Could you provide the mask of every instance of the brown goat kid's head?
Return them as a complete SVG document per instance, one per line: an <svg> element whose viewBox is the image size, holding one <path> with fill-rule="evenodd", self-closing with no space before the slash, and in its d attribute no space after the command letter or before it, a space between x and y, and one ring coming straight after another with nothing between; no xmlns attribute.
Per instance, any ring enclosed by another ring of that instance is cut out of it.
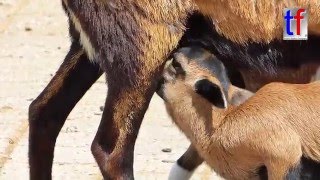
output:
<svg viewBox="0 0 320 180"><path fill-rule="evenodd" d="M173 119L181 118L183 119L192 116L196 116L197 119L212 119L213 115L213 110L215 109L219 111L225 109L229 104L237 106L241 104L254 94L246 90L235 87L230 82L225 67L220 60L219 60L210 52L198 47L180 48L174 55L173 60L168 62L168 63L163 74L163 78L161 82L157 93L165 100L166 108Z"/></svg>
<svg viewBox="0 0 320 180"><path fill-rule="evenodd" d="M183 106L186 108L191 105L195 108L199 107L200 110L208 109L210 112L202 112L205 114L209 114L212 110L212 106L222 109L227 107L228 104L237 105L241 104L252 95L252 93L242 89L232 86L228 78L226 69L222 62L218 59L210 52L198 47L180 48L174 55L173 60L168 63L163 74L163 80L161 81L158 93L166 102L167 108L179 106L179 107Z"/></svg>
<svg viewBox="0 0 320 180"><path fill-rule="evenodd" d="M159 87L158 94L164 99L167 111L171 118L193 143L196 143L197 139L202 139L202 143L201 147L208 147L206 143L211 141L207 138L209 134L213 133L215 128L221 123L220 121L224 115L230 108L226 109L229 104L238 105L242 103L253 94L245 90L232 86L229 81L225 67L213 54L203 49L196 47L178 49L178 53L175 53L172 62L168 65L167 65L163 75L163 80Z"/></svg>
<svg viewBox="0 0 320 180"><path fill-rule="evenodd" d="M161 88L158 92L164 100L169 101L173 100L177 98L182 100L187 94L190 96L201 96L209 102L219 108L225 108L227 105L227 92L230 84L227 76L225 68L221 62L211 53L201 48L196 47L188 48L180 48L174 55L174 57L172 61L166 68L163 75L163 83Z"/></svg>

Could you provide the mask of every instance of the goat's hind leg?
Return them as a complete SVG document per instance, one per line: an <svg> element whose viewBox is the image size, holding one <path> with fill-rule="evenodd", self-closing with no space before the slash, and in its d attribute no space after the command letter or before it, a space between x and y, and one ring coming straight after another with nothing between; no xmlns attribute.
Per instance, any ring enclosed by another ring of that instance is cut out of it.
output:
<svg viewBox="0 0 320 180"><path fill-rule="evenodd" d="M184 22L191 8L190 3L182 1L168 1L164 3L161 1L114 1L112 4L107 1L81 1L82 3L75 1L69 1L68 7L79 21L81 25L82 31L86 33L92 44L95 50L95 55L106 73L108 86L108 93L101 122L98 131L92 144L92 152L105 179L133 179L133 155L135 143L142 120L147 109L151 98L155 91L164 66L165 60L169 56L171 51L176 47L185 29ZM170 13L170 16L166 16L168 8L177 13Z"/></svg>
<svg viewBox="0 0 320 180"><path fill-rule="evenodd" d="M108 76L108 93L102 118L98 131L92 145L92 152L96 160L105 179L133 179L133 152L135 143L142 120L147 109L152 96L156 88L157 80L149 77L148 76L147 81L139 83L139 85L131 85L128 83L122 83L115 77Z"/></svg>
<svg viewBox="0 0 320 180"><path fill-rule="evenodd" d="M115 58L112 66L106 64L106 68L108 87L108 94L101 122L97 133L95 139L92 144L92 151L103 175L105 179L133 179L133 163L134 147L141 123L145 113L149 105L152 96L156 89L161 76L165 61L169 54L178 43L180 37L178 33L175 37L169 32L168 27L161 24L151 28L146 25L142 27L149 27L140 31L147 32L148 37L140 37L146 41L139 44L138 48L130 44L130 38L124 37L125 41L118 43L120 47L113 47L124 50L118 53L131 55L130 60L122 58L117 58L118 54L114 56ZM116 52L113 48L109 53ZM134 48L131 52L127 50Z"/></svg>
<svg viewBox="0 0 320 180"><path fill-rule="evenodd" d="M96 80L100 77L102 73L99 69L99 66L92 64L87 57L82 48L78 43L74 42L71 46L70 50L61 66L51 81L38 97L32 102L29 108L29 153L30 175L30 179L35 180L46 180L51 179L51 174L54 150L56 139L69 113L80 99Z"/></svg>

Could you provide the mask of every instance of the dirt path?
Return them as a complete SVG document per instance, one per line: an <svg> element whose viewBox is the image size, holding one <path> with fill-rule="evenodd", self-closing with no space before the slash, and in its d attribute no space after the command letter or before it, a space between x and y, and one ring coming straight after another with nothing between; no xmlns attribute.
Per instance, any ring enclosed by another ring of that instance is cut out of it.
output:
<svg viewBox="0 0 320 180"><path fill-rule="evenodd" d="M27 113L30 102L40 93L57 69L68 49L69 44L67 30L67 20L60 6L60 0L0 0L0 120L0 179L27 179L28 175L27 149L28 129ZM54 161L53 172L54 179L102 179L90 151L90 145L96 131L101 115L99 107L103 105L107 88L103 77L94 84L94 85L76 107L70 115L58 138ZM184 137L171 122L165 111L162 100L155 96L146 115L137 141L135 153L135 173L136 179L166 179L172 163L182 154L188 145L188 141ZM210 171L203 166L194 177L194 179L208 179ZM172 152L166 153L161 151L165 148L170 148Z"/></svg>

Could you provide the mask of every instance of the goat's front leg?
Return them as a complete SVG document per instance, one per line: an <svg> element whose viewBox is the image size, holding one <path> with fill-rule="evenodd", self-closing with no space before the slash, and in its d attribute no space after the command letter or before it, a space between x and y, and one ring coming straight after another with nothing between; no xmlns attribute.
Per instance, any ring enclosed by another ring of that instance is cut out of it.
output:
<svg viewBox="0 0 320 180"><path fill-rule="evenodd" d="M71 46L70 50L63 63L51 81L38 97L32 102L29 108L29 153L30 175L30 179L35 180L47 180L51 179L51 174L54 150L56 139L69 113L84 94L101 75L103 73L99 70L99 66L92 64L87 57L82 48L76 41Z"/></svg>
<svg viewBox="0 0 320 180"><path fill-rule="evenodd" d="M202 164L203 160L198 153L195 148L191 144L187 150L177 161L173 166L170 172L168 180L185 180L190 179L190 178L197 167Z"/></svg>

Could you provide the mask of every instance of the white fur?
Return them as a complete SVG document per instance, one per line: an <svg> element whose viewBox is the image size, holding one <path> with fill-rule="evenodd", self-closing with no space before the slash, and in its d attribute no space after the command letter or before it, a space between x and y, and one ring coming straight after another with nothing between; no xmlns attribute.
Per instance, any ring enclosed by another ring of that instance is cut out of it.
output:
<svg viewBox="0 0 320 180"><path fill-rule="evenodd" d="M71 19L76 29L80 34L80 42L85 50L88 57L92 62L94 62L96 54L96 52L88 36L85 31L82 30L81 24L77 17L76 17L72 11L68 10Z"/></svg>
<svg viewBox="0 0 320 180"><path fill-rule="evenodd" d="M225 180L225 179L216 174L213 170L210 176L210 180Z"/></svg>
<svg viewBox="0 0 320 180"><path fill-rule="evenodd" d="M191 175L192 177L193 171L191 171L191 172L183 168L176 163L172 166L168 179L169 180L186 180L190 179Z"/></svg>
<svg viewBox="0 0 320 180"><path fill-rule="evenodd" d="M225 93L222 93L222 97L224 102L224 107L227 108L228 107L228 103L225 95L223 94Z"/></svg>
<svg viewBox="0 0 320 180"><path fill-rule="evenodd" d="M320 80L320 68L318 68L315 75L312 77L311 82Z"/></svg>

